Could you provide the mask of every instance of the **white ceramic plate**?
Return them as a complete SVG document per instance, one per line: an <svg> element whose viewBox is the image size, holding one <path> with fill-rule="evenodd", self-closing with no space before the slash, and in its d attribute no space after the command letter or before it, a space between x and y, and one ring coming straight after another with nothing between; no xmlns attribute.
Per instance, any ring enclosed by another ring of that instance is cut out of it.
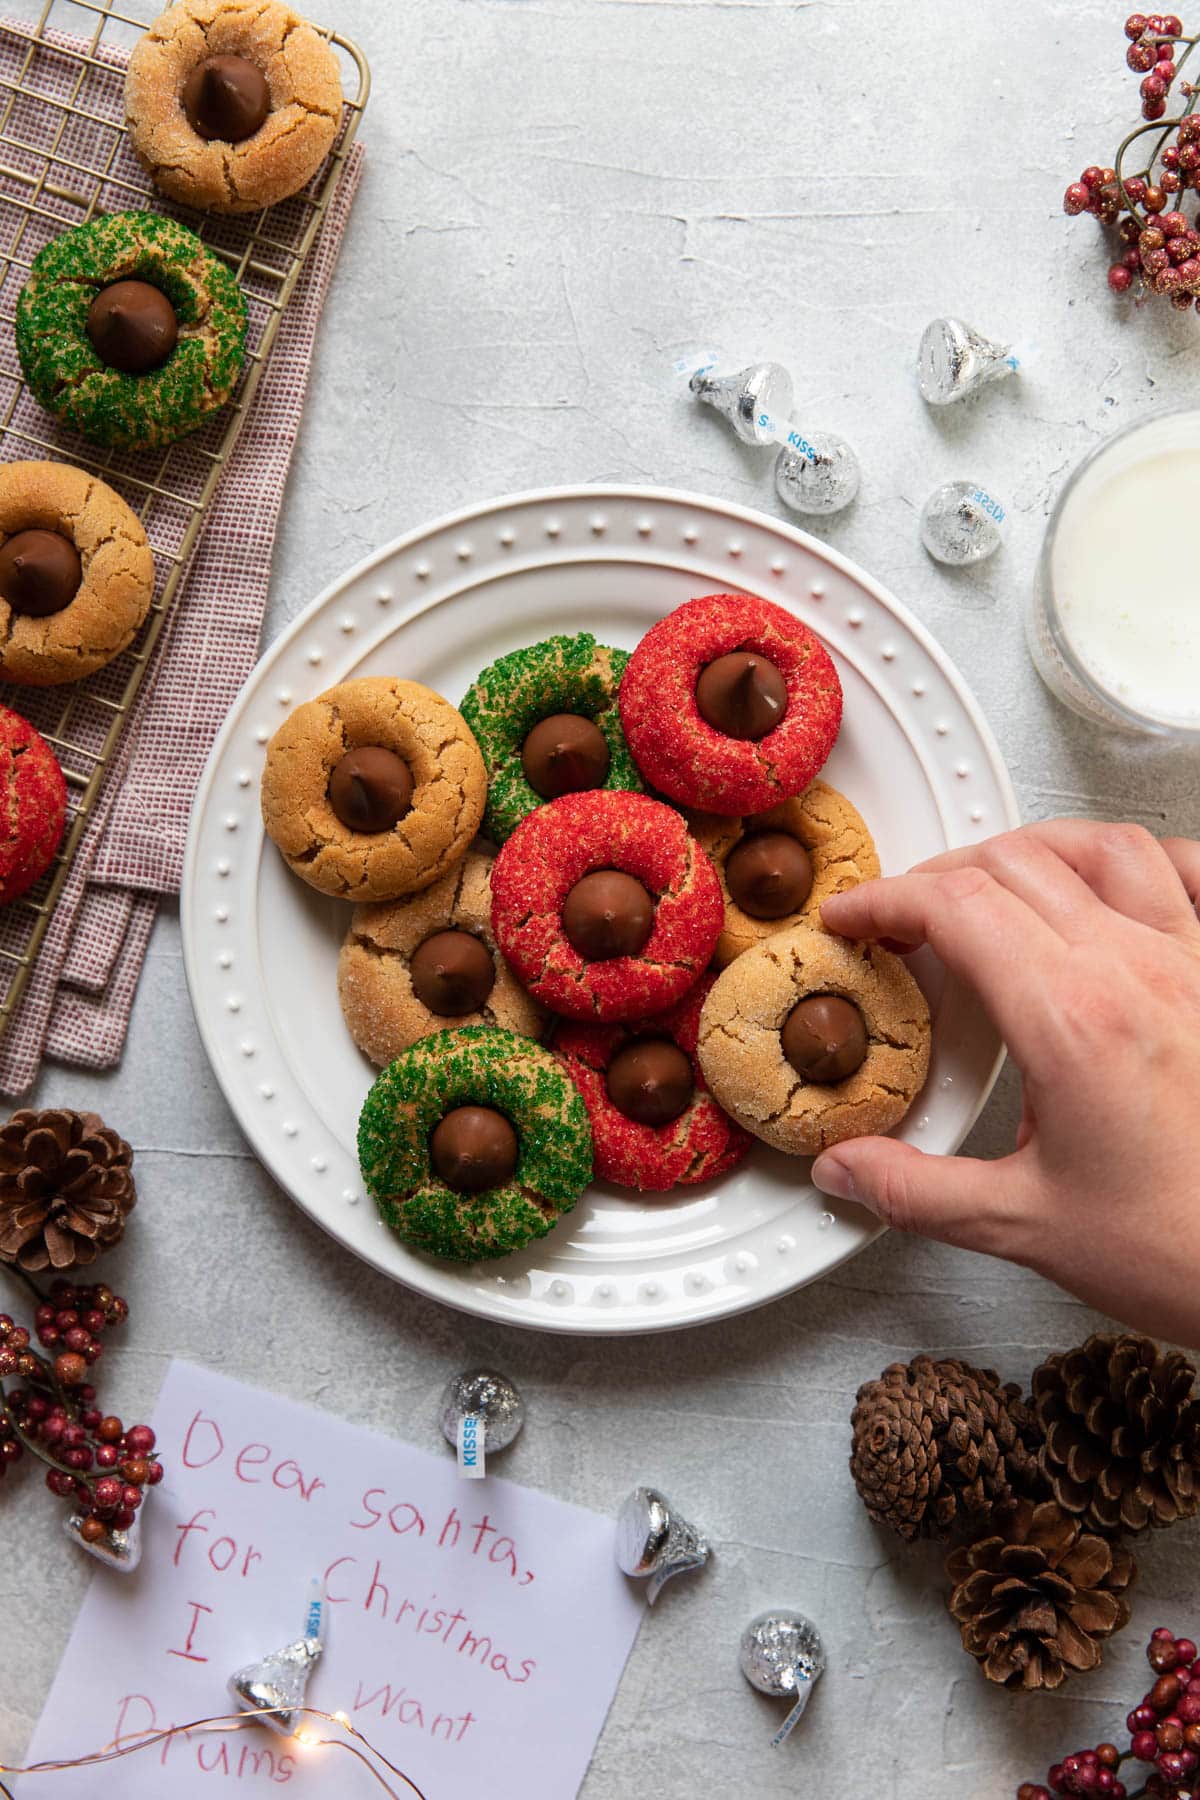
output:
<svg viewBox="0 0 1200 1800"><path fill-rule="evenodd" d="M823 636L846 688L845 723L824 775L856 803L874 832L885 872L1016 823L1015 799L995 742L965 684L923 627L868 576L816 541L776 520L702 497L664 490L583 488L515 496L443 520L380 551L318 597L264 655L223 726L196 798L182 889L186 970L199 1028L218 1080L246 1135L273 1176L328 1233L384 1272L448 1304L499 1320L553 1331L630 1333L690 1325L752 1307L818 1277L864 1246L879 1228L857 1208L829 1203L808 1182L809 1163L756 1147L742 1167L718 1183L648 1200L597 1184L539 1244L502 1261L457 1267L411 1252L391 1235L364 1194L355 1157L356 1117L375 1070L353 1045L340 1016L334 968L350 908L319 896L291 875L262 832L257 794L267 741L290 710L339 680L383 672L423 681L457 703L478 671L500 654L558 632L593 631L600 640L630 649L654 621L694 594L732 589L765 596L791 608ZM913 963L934 1007L933 1060L927 1086L900 1133L929 1151L955 1151L978 1114L997 1074L1001 1046L977 1007L924 952Z"/></svg>

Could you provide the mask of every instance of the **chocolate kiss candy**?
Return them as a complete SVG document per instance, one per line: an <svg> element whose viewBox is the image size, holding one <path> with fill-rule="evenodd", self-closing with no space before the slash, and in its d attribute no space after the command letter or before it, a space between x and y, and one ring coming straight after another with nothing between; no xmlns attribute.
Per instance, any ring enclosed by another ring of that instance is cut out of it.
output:
<svg viewBox="0 0 1200 1800"><path fill-rule="evenodd" d="M504 1450L515 1440L524 1423L525 1405L517 1389L505 1376L491 1370L475 1369L453 1377L444 1390L440 1404L440 1422L443 1435L450 1444L457 1445L461 1419L471 1416L481 1420L484 1448L487 1454Z"/></svg>
<svg viewBox="0 0 1200 1800"><path fill-rule="evenodd" d="M658 1128L678 1118L690 1104L694 1090L692 1065L685 1053L670 1040L635 1038L618 1051L610 1063L606 1075L606 1091L616 1109L633 1121Z"/></svg>
<svg viewBox="0 0 1200 1800"><path fill-rule="evenodd" d="M616 1561L626 1575L648 1580L647 1601L653 1605L664 1584L673 1577L704 1566L712 1553L709 1544L693 1525L673 1510L665 1495L651 1487L638 1487L627 1497L618 1514L616 1532Z"/></svg>
<svg viewBox="0 0 1200 1800"><path fill-rule="evenodd" d="M780 499L794 511L809 515L831 515L848 506L857 495L861 482L861 469L855 452L843 438L831 432L814 432L808 437L793 430L779 453L775 466L775 486Z"/></svg>
<svg viewBox="0 0 1200 1800"><path fill-rule="evenodd" d="M86 317L86 332L100 361L118 372L137 374L149 372L164 363L177 345L178 319L170 300L161 290L144 281L132 279L114 282L100 289L91 304Z"/></svg>
<svg viewBox="0 0 1200 1800"><path fill-rule="evenodd" d="M779 919L797 911L809 897L813 882L812 862L806 849L790 832L764 831L744 837L725 860L725 879L730 898L750 917L761 919Z"/></svg>
<svg viewBox="0 0 1200 1800"><path fill-rule="evenodd" d="M717 658L700 670L695 689L697 707L703 719L716 731L739 740L759 740L778 726L784 717L788 699L786 683L779 670L765 657L747 651L736 651Z"/></svg>
<svg viewBox="0 0 1200 1800"><path fill-rule="evenodd" d="M380 746L358 746L344 754L331 772L328 789L330 803L339 821L349 829L366 834L377 834L391 829L410 808L414 784L410 769L394 751Z"/></svg>
<svg viewBox="0 0 1200 1800"><path fill-rule="evenodd" d="M608 745L602 733L592 720L577 714L561 713L549 716L534 726L525 739L521 752L522 767L527 781L542 798L553 799L570 792L595 789L603 786L609 772L610 756Z"/></svg>
<svg viewBox="0 0 1200 1800"><path fill-rule="evenodd" d="M261 1722L284 1735L291 1735L300 1721L309 1677L323 1650L327 1604L322 1582L311 1582L303 1636L236 1672L230 1678L229 1689L240 1709L254 1711L261 1715Z"/></svg>
<svg viewBox="0 0 1200 1800"><path fill-rule="evenodd" d="M270 111L270 93L267 81L259 68L247 59L234 55L214 55L206 58L192 69L183 87L181 98L184 111L192 128L204 139L238 143L253 135L262 126Z"/></svg>
<svg viewBox="0 0 1200 1800"><path fill-rule="evenodd" d="M569 891L562 906L562 922L565 935L578 954L589 962L638 955L651 935L654 924L654 901L640 881L620 870L597 870L581 878Z"/></svg>
<svg viewBox="0 0 1200 1800"><path fill-rule="evenodd" d="M726 418L739 438L746 443L761 445L771 442L790 414L793 395L792 377L784 367L776 363L765 362L749 366L734 374L718 374L698 368L690 378L689 385L691 392Z"/></svg>
<svg viewBox="0 0 1200 1800"><path fill-rule="evenodd" d="M867 1056L868 1040L864 1019L858 1007L838 995L816 994L804 998L791 1010L780 1031L783 1053L796 1072L809 1082L831 1084L845 1080L861 1066Z"/></svg>
<svg viewBox="0 0 1200 1800"><path fill-rule="evenodd" d="M491 992L495 981L495 967L490 951L480 939L468 931L449 929L434 933L420 944L410 959L410 976L415 997L432 1012L440 1017L458 1017L481 1010Z"/></svg>
<svg viewBox="0 0 1200 1800"><path fill-rule="evenodd" d="M14 612L33 617L45 617L60 611L68 605L78 591L82 578L81 560L74 544L59 532L35 528L13 534L0 548L0 594Z"/></svg>
<svg viewBox="0 0 1200 1800"><path fill-rule="evenodd" d="M771 1741L774 1748L782 1744L802 1716L815 1685L826 1665L821 1637L812 1621L802 1614L781 1610L762 1613L745 1628L739 1648L739 1664L744 1677L759 1691L770 1696L794 1697L794 1705Z"/></svg>
<svg viewBox="0 0 1200 1800"><path fill-rule="evenodd" d="M917 371L920 393L928 404L939 406L959 400L988 383L1015 373L1020 365L1008 345L991 340L963 321L953 318L937 318L927 326L919 345Z"/></svg>
<svg viewBox="0 0 1200 1800"><path fill-rule="evenodd" d="M512 1177L518 1161L519 1147L517 1135L508 1119L495 1108L462 1104L446 1113L430 1135L430 1152L434 1168L439 1177L455 1192L475 1193L502 1186Z"/></svg>
<svg viewBox="0 0 1200 1800"><path fill-rule="evenodd" d="M924 504L920 520L920 536L925 549L936 560L950 566L967 566L986 559L1000 546L1005 509L994 497L971 481L950 481L937 488Z"/></svg>
<svg viewBox="0 0 1200 1800"><path fill-rule="evenodd" d="M127 1529L110 1528L104 1537L95 1542L89 1541L82 1533L83 1517L79 1514L72 1514L63 1521L64 1533L83 1550L109 1567L121 1573L129 1573L136 1569L140 1560L142 1545L137 1523Z"/></svg>

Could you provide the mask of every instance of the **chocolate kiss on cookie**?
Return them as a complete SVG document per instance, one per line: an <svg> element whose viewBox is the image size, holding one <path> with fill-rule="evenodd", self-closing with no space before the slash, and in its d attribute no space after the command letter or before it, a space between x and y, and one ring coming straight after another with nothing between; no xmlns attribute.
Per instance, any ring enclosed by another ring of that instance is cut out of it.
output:
<svg viewBox="0 0 1200 1800"><path fill-rule="evenodd" d="M73 542L58 532L36 528L13 534L0 548L0 594L14 612L33 617L47 617L64 609L74 599L82 580L81 559Z"/></svg>
<svg viewBox="0 0 1200 1800"><path fill-rule="evenodd" d="M654 927L655 903L645 886L634 877L620 870L597 870L579 879L568 893L562 907L562 922L565 936L580 956L590 962L637 955L648 941Z"/></svg>
<svg viewBox="0 0 1200 1800"><path fill-rule="evenodd" d="M117 281L101 288L91 303L86 318L87 335L101 361L118 372L136 374L149 372L164 363L177 345L178 318L168 297L152 284L135 279Z"/></svg>
<svg viewBox="0 0 1200 1800"><path fill-rule="evenodd" d="M735 651L722 656L705 666L697 678L695 692L697 707L702 717L716 731L738 740L759 740L781 724L787 705L787 686L778 668L764 657L744 651Z"/></svg>
<svg viewBox="0 0 1200 1800"><path fill-rule="evenodd" d="M778 919L798 911L809 897L814 879L812 861L804 845L789 832L765 831L744 837L727 857L725 865L725 881L730 897L749 917L757 919Z"/></svg>
<svg viewBox="0 0 1200 1800"><path fill-rule="evenodd" d="M434 933L417 947L410 960L410 977L415 997L434 1014L443 1017L458 1017L481 1010L492 991L496 976L494 961L486 945L473 933L458 929L446 929Z"/></svg>
<svg viewBox="0 0 1200 1800"><path fill-rule="evenodd" d="M612 1059L606 1073L606 1087L609 1099L618 1110L633 1121L653 1127L660 1127L680 1117L692 1101L694 1084L691 1061L677 1045L665 1039L636 1039L623 1047Z"/></svg>
<svg viewBox="0 0 1200 1800"><path fill-rule="evenodd" d="M521 752L522 769L529 784L542 798L553 799L570 792L601 788L608 776L610 764L609 747L602 733L592 720L578 714L558 713L541 720L526 736Z"/></svg>
<svg viewBox="0 0 1200 1800"><path fill-rule="evenodd" d="M407 765L395 752L381 746L357 746L346 753L333 768L329 782L329 801L338 819L349 829L366 834L377 834L391 829L410 808L414 787L412 775Z"/></svg>
<svg viewBox="0 0 1200 1800"><path fill-rule="evenodd" d="M477 1193L505 1185L515 1172L519 1149L517 1136L509 1120L495 1108L464 1104L446 1113L430 1135L430 1153L434 1169L447 1186L460 1193Z"/></svg>
<svg viewBox="0 0 1200 1800"><path fill-rule="evenodd" d="M831 1084L845 1080L861 1067L867 1056L868 1040L865 1022L859 1008L842 997L831 994L813 994L800 1001L790 1012L781 1029L782 1048L789 1063L806 1081Z"/></svg>
<svg viewBox="0 0 1200 1800"><path fill-rule="evenodd" d="M270 90L262 71L246 58L229 54L208 56L193 68L183 87L181 98L184 111L193 130L204 139L238 143L252 136L264 123L270 111Z"/></svg>

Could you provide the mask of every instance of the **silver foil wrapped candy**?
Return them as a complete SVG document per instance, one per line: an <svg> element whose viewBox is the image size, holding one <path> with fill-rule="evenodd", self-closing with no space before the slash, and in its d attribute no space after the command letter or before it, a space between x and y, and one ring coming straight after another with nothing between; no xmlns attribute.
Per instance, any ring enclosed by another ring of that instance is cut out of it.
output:
<svg viewBox="0 0 1200 1800"><path fill-rule="evenodd" d="M803 1715L814 1686L826 1666L821 1636L812 1621L798 1612L775 1610L760 1614L744 1629L739 1651L739 1664L744 1677L759 1691L772 1697L790 1697L795 1702L771 1742L776 1747L783 1743Z"/></svg>
<svg viewBox="0 0 1200 1800"><path fill-rule="evenodd" d="M63 1522L64 1533L80 1548L110 1568L122 1573L129 1573L136 1569L140 1561L142 1542L137 1520L129 1529L109 1528L105 1536L97 1541L89 1541L82 1533L83 1515L71 1514Z"/></svg>
<svg viewBox="0 0 1200 1800"><path fill-rule="evenodd" d="M659 1490L639 1486L625 1500L618 1515L616 1533L616 1560L625 1575L647 1580L647 1601L653 1605L665 1583L673 1577L703 1567L711 1555L711 1548L700 1532L672 1508L671 1504Z"/></svg>
<svg viewBox="0 0 1200 1800"><path fill-rule="evenodd" d="M993 554L1001 542L1001 527L1006 515L1004 505L977 484L969 481L953 481L941 485L927 500L921 514L920 533L923 546L936 561L953 566L965 566L979 562Z"/></svg>
<svg viewBox="0 0 1200 1800"><path fill-rule="evenodd" d="M946 405L963 398L986 384L1015 373L1020 365L1009 346L990 339L963 321L952 318L938 318L927 326L920 342L917 365L918 383L923 399L932 406Z"/></svg>
<svg viewBox="0 0 1200 1800"><path fill-rule="evenodd" d="M807 438L796 429L789 429L775 465L774 479L778 495L792 510L808 515L834 514L850 504L859 491L861 472L857 457L845 440L830 432L818 432Z"/></svg>
<svg viewBox="0 0 1200 1800"><path fill-rule="evenodd" d="M723 373L711 368L697 368L691 376L689 386L692 393L726 418L739 438L748 444L761 445L775 442L790 413L793 394L792 377L782 365L770 361L751 365L735 373Z"/></svg>
<svg viewBox="0 0 1200 1800"><path fill-rule="evenodd" d="M516 1387L504 1376L494 1371L476 1368L453 1377L444 1390L440 1405L440 1422L443 1435L457 1451L460 1474L468 1478L482 1478L486 1472L486 1456L508 1448L522 1429L525 1415L524 1403Z"/></svg>
<svg viewBox="0 0 1200 1800"><path fill-rule="evenodd" d="M284 1735L292 1735L300 1721L309 1677L324 1648L327 1605L322 1582L311 1583L302 1636L230 1676L229 1691L242 1710L257 1712L263 1724Z"/></svg>

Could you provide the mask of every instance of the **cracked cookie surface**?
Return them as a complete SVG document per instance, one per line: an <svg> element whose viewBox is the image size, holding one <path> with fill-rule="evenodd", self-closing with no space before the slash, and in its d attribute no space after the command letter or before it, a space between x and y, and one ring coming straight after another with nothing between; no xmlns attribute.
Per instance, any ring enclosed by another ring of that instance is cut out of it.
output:
<svg viewBox="0 0 1200 1800"><path fill-rule="evenodd" d="M392 900L428 887L461 860L480 826L486 793L484 765L473 736L458 711L441 696L421 684L389 677L365 677L342 683L295 709L268 744L261 796L264 826L295 874L323 893L358 902ZM410 768L414 785L410 807L390 830L368 833L353 830L339 819L328 797L332 769L351 748L377 745L393 751Z"/></svg>
<svg viewBox="0 0 1200 1800"><path fill-rule="evenodd" d="M706 969L721 928L723 910L719 880L709 860L674 809L644 795L599 790L562 796L527 816L501 849L493 869L493 927L497 942L523 984L550 1010L573 1018L601 1021L635 1018L662 1011L682 997ZM655 900L654 927L639 954L587 962L569 942L562 925L562 907L571 888L591 871L620 869L642 883Z"/></svg>
<svg viewBox="0 0 1200 1800"><path fill-rule="evenodd" d="M526 815L544 803L544 798L528 783L520 755L526 736L539 721L559 713L578 714L593 721L604 737L611 761L602 791L641 791L643 785L624 738L617 703L619 684L629 659L627 652L601 645L588 632L572 636L558 635L501 657L480 673L463 699L462 710L479 743L488 772L489 792L484 830L495 843L502 844Z"/></svg>
<svg viewBox="0 0 1200 1800"><path fill-rule="evenodd" d="M491 925L491 859L475 850L426 890L400 901L358 907L339 956L338 987L343 1014L355 1043L374 1062L383 1067L419 1039L453 1026L492 1025L535 1040L541 1036L546 1017L536 1001L520 986L498 949ZM481 1008L451 1020L432 1011L414 992L411 970L412 955L432 934L450 929L469 932L487 946L494 964L495 982Z"/></svg>
<svg viewBox="0 0 1200 1800"><path fill-rule="evenodd" d="M688 601L651 628L632 655L621 684L620 710L627 743L647 784L678 804L730 816L761 812L802 791L817 774L831 750L841 721L842 689L834 665L819 639L795 616L772 602L736 594L713 594ZM780 724L757 740L735 739L715 730L700 714L694 688L703 667L735 651L748 651L774 664L787 688L786 710Z"/></svg>
<svg viewBox="0 0 1200 1800"><path fill-rule="evenodd" d="M600 1025L565 1022L557 1026L552 1044L583 1096L591 1122L596 1175L619 1185L643 1192L661 1192L715 1178L740 1163L754 1139L723 1111L709 1092L696 1054L701 1010L712 980L705 978L673 1008L637 1023ZM629 1118L614 1105L605 1086L608 1067L619 1051L639 1038L666 1039L680 1048L692 1063L695 1090L687 1109L667 1125L651 1126Z"/></svg>
<svg viewBox="0 0 1200 1800"><path fill-rule="evenodd" d="M81 561L82 579L74 598L58 612L39 617L14 610L0 592L0 676L26 686L46 687L77 681L103 667L129 645L146 617L154 594L155 562L140 521L120 496L102 480L71 465L52 461L21 461L0 465L0 543L31 528L54 532L72 541Z"/></svg>
<svg viewBox="0 0 1200 1800"><path fill-rule="evenodd" d="M6 903L22 895L44 872L53 859L63 835L66 813L66 787L63 774L49 745L24 718L7 708L0 706L0 903Z"/></svg>
<svg viewBox="0 0 1200 1800"><path fill-rule="evenodd" d="M332 146L342 119L342 93L337 55L317 31L288 6L272 0L183 0L156 19L132 51L126 79L125 108L131 145L159 189L176 200L200 209L224 213L244 213L267 207L299 191L315 173ZM240 56L260 70L269 91L269 112L257 130L238 143L205 137L195 130L182 104L182 90L191 72L207 57Z"/></svg>
<svg viewBox="0 0 1200 1800"><path fill-rule="evenodd" d="M57 237L39 251L17 301L15 332L20 363L33 394L46 410L93 442L111 447L142 448L171 442L197 429L210 414L225 404L241 370L245 349L246 304L233 273L190 231L173 219L147 211L100 216ZM160 367L129 374L105 364L87 334L88 311L99 290L123 280L141 280L165 294L177 316L178 341Z"/></svg>
<svg viewBox="0 0 1200 1800"><path fill-rule="evenodd" d="M879 876L880 864L874 841L862 816L844 794L818 779L801 794L765 812L735 819L701 812L689 815L690 828L717 868L725 900L725 917L714 960L721 969L765 938L803 919L819 926L819 906L832 895ZM763 832L781 832L796 838L809 853L813 877L811 892L798 911L775 919L756 918L745 912L731 897L725 877L726 860L744 837Z"/></svg>
<svg viewBox="0 0 1200 1800"><path fill-rule="evenodd" d="M925 997L901 959L875 945L853 942L801 923L762 940L726 968L713 985L702 1010L698 1050L701 1067L717 1100L740 1124L772 1146L792 1155L812 1155L848 1138L887 1132L902 1120L925 1081L930 1053L930 1017ZM838 994L859 1008L867 1029L868 1049L862 1066L845 1080L830 1084L806 1082L786 1060L779 1030L798 1001L815 994Z"/></svg>
<svg viewBox="0 0 1200 1800"><path fill-rule="evenodd" d="M472 1026L424 1037L378 1076L363 1106L358 1129L358 1152L364 1180L386 1223L405 1241L437 1256L466 1261L503 1256L544 1235L576 1201L592 1177L592 1143L587 1111L577 1088L551 1054L528 1039L496 1028ZM469 1194L453 1191L433 1172L429 1148L430 1134L448 1111L467 1104L493 1108L504 1114L517 1132L518 1154L514 1177L503 1186Z"/></svg>

